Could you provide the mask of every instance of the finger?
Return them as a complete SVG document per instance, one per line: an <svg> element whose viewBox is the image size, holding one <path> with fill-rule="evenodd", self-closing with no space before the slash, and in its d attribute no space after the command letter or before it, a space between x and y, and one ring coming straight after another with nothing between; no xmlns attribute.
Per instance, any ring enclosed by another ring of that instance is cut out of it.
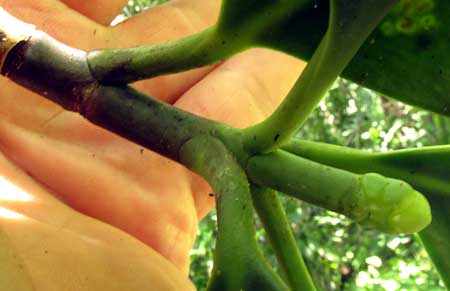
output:
<svg viewBox="0 0 450 291"><path fill-rule="evenodd" d="M56 117L54 125L58 124L64 130L54 127L38 133L4 122L0 122L0 149L18 165L36 180L52 189L59 198L76 210L105 222L125 231L142 241L164 256L182 271L187 272L189 264L189 252L195 240L197 219L187 172L183 167L149 151L143 151L140 147L92 125L74 123L70 115L62 114Z"/></svg>
<svg viewBox="0 0 450 291"><path fill-rule="evenodd" d="M193 290L193 286L176 268L155 251L118 229L76 212L53 197L48 189L38 184L25 173L16 167L0 153L0 243L2 259L0 289L5 290L134 290Z"/></svg>
<svg viewBox="0 0 450 291"><path fill-rule="evenodd" d="M35 24L40 28L48 32L60 41L81 49L91 49L101 47L131 46L140 43L156 42L176 38L190 32L185 29L178 30L177 27L193 27L186 24L186 19L196 19L195 10L199 9L199 18L205 18L205 24L195 29L200 29L207 25L206 22L210 22L218 8L213 5L218 0L208 0L178 1L152 9L119 25L113 32L94 22L75 13L60 2L47 0L38 1L30 0L3 1L4 8L23 20ZM7 118L27 127L36 127L52 119L62 110L57 106L42 100L42 97L32 94L0 76L0 87L2 87L2 96L14 96L14 98L1 98L1 112ZM204 68L185 73L167 76L148 81L144 81L137 85L141 90L156 97L171 103L213 68ZM145 26L158 30L168 29L162 34L154 35L141 33ZM35 104L40 105L38 114L34 111L27 110L22 104ZM203 6L211 10L209 14L203 11L201 3L210 3ZM165 32L166 38L162 37ZM167 19L171 20L170 24Z"/></svg>
<svg viewBox="0 0 450 291"><path fill-rule="evenodd" d="M118 15L123 8L127 2L127 0L92 0L88 1L70 0L59 0L71 8L95 21L96 22L103 25L109 25L114 18Z"/></svg>
<svg viewBox="0 0 450 291"><path fill-rule="evenodd" d="M69 9L62 3L58 1L42 0L43 1L27 0L6 0L2 2L2 7L15 16L24 21L35 24L38 28L47 31L53 36L59 40L75 47L84 49L96 45L95 41L103 39L102 35L103 27ZM41 125L63 110L60 107L25 89L15 84L6 78L0 77L0 112L2 119L30 128L38 130ZM98 39L92 36L97 33Z"/></svg>
<svg viewBox="0 0 450 291"><path fill-rule="evenodd" d="M220 0L174 0L152 8L127 19L121 23L113 27L117 37L123 39L122 45L129 46L139 44L142 40L146 40L150 43L162 42L175 39L195 33L204 29L214 24L218 16L220 5ZM129 35L133 36L130 39Z"/></svg>
<svg viewBox="0 0 450 291"><path fill-rule="evenodd" d="M75 114L61 111L49 102L16 86L5 80L1 93L10 98L3 98L2 114L5 121L0 130L1 144L2 150L36 179L61 195L64 200L73 207L85 213L107 222L128 232L151 246L181 269L187 271L189 250L194 242L197 220L192 194L185 169L150 152L142 156L139 148L91 125ZM57 12L52 5L25 5L25 2L11 2L10 8L14 8L24 16L41 21L41 27L65 24L64 19L54 18L53 14ZM175 78L171 81L181 81L187 89L198 80L187 73L186 77ZM78 35L69 30L64 33L56 32L64 43L64 37L75 42ZM84 25L88 31L101 26L84 19L90 25ZM116 38L106 37L106 45L114 46L113 39L120 41L121 36ZM92 31L86 41L77 47L91 45ZM170 79L166 82L168 91L172 90ZM177 201L181 209L174 207L173 201ZM137 37L130 34L131 41L136 41ZM26 110L31 106L40 110ZM49 16L45 11L52 11ZM56 176L67 178L55 179ZM168 208L164 212L164 204ZM138 40L146 43L145 39Z"/></svg>
<svg viewBox="0 0 450 291"><path fill-rule="evenodd" d="M253 49L236 56L225 62L189 90L176 102L176 106L196 114L237 127L246 127L261 121L274 111L281 101L285 97L305 66L305 63L291 56L278 52L266 49Z"/></svg>
<svg viewBox="0 0 450 291"><path fill-rule="evenodd" d="M220 0L179 0L170 2L152 8L128 19L112 28L112 39L118 40L115 42L122 47L130 47L138 45L157 43L173 40L201 31L214 24L217 18L220 7ZM204 77L214 66L193 70L187 72L160 77L137 83L136 87L142 91L156 98L172 103L183 93Z"/></svg>
<svg viewBox="0 0 450 291"><path fill-rule="evenodd" d="M107 28L75 12L59 1L44 0L40 1L28 0L5 0L3 5L6 10L24 21L35 24L38 28L43 30L60 41L76 48L87 50L114 47L125 47L162 42L177 39L204 29L214 23L218 15L220 0L184 0L174 1L153 8L131 18L112 28ZM155 78L151 80L139 82L136 87L144 92L162 100L172 103L184 92L205 76L215 66L193 70L189 72Z"/></svg>
<svg viewBox="0 0 450 291"><path fill-rule="evenodd" d="M53 37L62 42L73 47L86 50L105 46L106 44L108 30L104 27L74 11L61 2L53 0L43 0L39 1L31 0L5 0L1 6L14 16L25 22L33 24L39 29L44 31Z"/></svg>
<svg viewBox="0 0 450 291"><path fill-rule="evenodd" d="M4 209L0 215L0 245L2 252L2 269L0 285L1 290L17 291L21 290L72 291L87 290L130 291L153 290L196 290L187 277L157 253L133 238L117 229L84 216L78 215L71 217L70 224L83 223L93 224L105 234L95 233L91 235L71 229L70 225L56 226L52 224L46 224L15 212Z"/></svg>
<svg viewBox="0 0 450 291"><path fill-rule="evenodd" d="M228 124L237 127L246 127L263 120L275 109L288 92L306 64L290 56L265 49L254 49L238 55L227 61L212 72L183 95L175 104L177 106L192 113ZM206 182L199 176L192 174L191 185L198 213L200 219L207 213L214 203L211 190Z"/></svg>

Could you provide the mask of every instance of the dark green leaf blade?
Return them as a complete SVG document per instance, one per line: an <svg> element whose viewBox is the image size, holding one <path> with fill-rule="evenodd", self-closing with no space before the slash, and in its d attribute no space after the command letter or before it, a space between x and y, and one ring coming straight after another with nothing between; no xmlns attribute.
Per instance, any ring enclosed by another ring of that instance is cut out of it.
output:
<svg viewBox="0 0 450 291"><path fill-rule="evenodd" d="M343 77L393 98L431 111L450 116L450 2L443 0L402 0L391 12L371 35L343 73ZM310 58L326 30L328 19L328 1L313 1L308 8L299 10L286 21L271 27L261 35L257 41L259 45L281 50L306 60Z"/></svg>

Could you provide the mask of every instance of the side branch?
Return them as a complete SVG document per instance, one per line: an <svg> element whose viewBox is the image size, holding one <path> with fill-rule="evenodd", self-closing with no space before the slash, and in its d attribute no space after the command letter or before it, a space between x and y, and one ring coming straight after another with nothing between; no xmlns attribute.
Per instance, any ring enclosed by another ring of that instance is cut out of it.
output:
<svg viewBox="0 0 450 291"><path fill-rule="evenodd" d="M428 197L431 195L441 195L446 197L450 197L450 181L447 174L450 166L450 145L432 146L391 151L387 152L372 153L347 147L297 139L293 139L291 142L283 146L283 150L310 160L333 167L357 173L377 172L390 177L404 180L423 192Z"/></svg>
<svg viewBox="0 0 450 291"><path fill-rule="evenodd" d="M141 93L127 86L119 86L115 87L101 85L92 75L87 60L86 52L69 47L52 38L43 32L32 29L21 21L10 16L7 12L0 10L0 33L5 36L0 41L0 47L4 48L0 56L4 61L1 73L13 81L60 105L67 110L78 112L91 122L147 148L177 161L180 147L188 140L197 135L207 134L226 136L234 131L229 127L197 116L171 106ZM25 27L20 33L16 33L16 27Z"/></svg>
<svg viewBox="0 0 450 291"><path fill-rule="evenodd" d="M108 49L93 51L88 53L88 63L93 74L98 81L103 84L125 84L166 74L184 71L218 62L242 50L245 45L233 42L218 34L214 26L201 32L173 41L162 43L122 49Z"/></svg>
<svg viewBox="0 0 450 291"><path fill-rule="evenodd" d="M327 31L307 66L285 99L272 115L260 123L246 129L246 145L252 151L258 153L271 151L288 142L306 120L312 111L322 99L325 94L342 72L372 31L396 1L392 0L368 0L362 1L332 0L328 27Z"/></svg>
<svg viewBox="0 0 450 291"><path fill-rule="evenodd" d="M181 161L190 168L206 178L216 193L216 198L218 221L218 232L214 257L214 265L210 281L207 289L211 291L228 290L253 290L270 291L274 290L287 291L288 287L283 282L273 271L264 258L256 240L256 232L253 217L253 209L249 186L245 173L233 156L221 141L210 136L198 136L187 142L182 148L180 152Z"/></svg>
<svg viewBox="0 0 450 291"><path fill-rule="evenodd" d="M315 291L316 289L296 242L283 206L276 191L263 187L252 185L251 192L254 206L268 236L275 254L288 283L293 291Z"/></svg>
<svg viewBox="0 0 450 291"><path fill-rule="evenodd" d="M381 153L372 153L340 146L301 140L295 140L283 147L286 151L320 163L358 173L377 172L396 178L404 180L423 192L431 206L433 220L429 226L419 233L421 239L439 273L445 285L450 289L450 278L446 275L450 273L450 260L448 254L450 247L450 218L448 214L450 207L450 183L448 172L450 165L450 145L436 146L392 151Z"/></svg>
<svg viewBox="0 0 450 291"><path fill-rule="evenodd" d="M373 173L359 175L354 173L326 166L294 155L281 150L278 150L269 154L260 155L250 158L247 168L247 172L251 180L258 184L272 188L311 203L345 215L353 219L357 222L389 233L413 233L419 231L428 225L431 220L430 207L425 197L403 181L389 178Z"/></svg>

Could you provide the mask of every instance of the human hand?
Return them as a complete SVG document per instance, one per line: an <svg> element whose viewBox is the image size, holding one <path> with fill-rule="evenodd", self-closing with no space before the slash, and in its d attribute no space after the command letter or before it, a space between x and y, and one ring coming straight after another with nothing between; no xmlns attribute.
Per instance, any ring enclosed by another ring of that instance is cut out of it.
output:
<svg viewBox="0 0 450 291"><path fill-rule="evenodd" d="M0 82L0 148L4 156L0 174L10 183L24 190L32 198L25 201L0 198L0 208L23 216L23 220L11 220L5 215L1 220L3 231L7 233L13 246L19 250L41 239L44 229L53 228L52 243L59 253L47 261L45 253L35 253L23 259L27 268L45 269L53 261L62 260L60 269L74 267L62 259L69 245L74 250L93 247L92 252L103 253L99 258L80 253L84 260L80 264L81 270L93 275L91 265L101 269L102 262L137 266L128 276L151 272L151 267L132 263L124 249L121 257L108 249L110 241L118 240L124 244L119 247L149 257L158 255L129 236L105 224L119 228L154 249L185 273L188 269L189 251L195 239L198 221L212 208L214 198L209 196L209 187L204 181L181 166L89 123L80 116L63 110L58 106L2 78ZM302 63L291 57L261 49L256 49L236 56L220 64L183 73L155 78L134 85L143 92L194 113L239 127L248 126L266 117L286 94L303 67ZM13 15L38 27L64 43L85 50L109 47L126 47L140 44L162 42L194 33L214 23L220 6L219 0L178 0L149 10L114 27L106 26L127 1L121 0L110 1L98 0L86 2L73 0L0 0L0 5ZM78 235L71 240L65 238L67 231ZM18 221L24 225L24 230L12 228ZM87 218L77 212L83 213L106 223ZM30 235L23 241L23 231ZM76 210L66 207L61 201ZM80 244L71 245L75 240Z"/></svg>

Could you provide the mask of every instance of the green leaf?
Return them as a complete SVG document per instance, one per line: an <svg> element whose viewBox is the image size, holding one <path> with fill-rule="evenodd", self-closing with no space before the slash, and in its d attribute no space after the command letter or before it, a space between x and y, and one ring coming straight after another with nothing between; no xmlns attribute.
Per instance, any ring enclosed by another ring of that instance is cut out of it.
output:
<svg viewBox="0 0 450 291"><path fill-rule="evenodd" d="M223 0L220 14L217 26L218 31L224 35L228 35L234 38L248 39L252 41L269 29L273 26L284 21L290 15L297 11L302 10L306 7L311 4L312 0L249 0L245 1L237 0Z"/></svg>
<svg viewBox="0 0 450 291"><path fill-rule="evenodd" d="M442 280L448 289L450 289L450 257L449 253L450 245L450 217L449 213L450 207L450 198L437 195L427 197L432 209L432 222L429 226L419 233L419 236L440 275Z"/></svg>
<svg viewBox="0 0 450 291"><path fill-rule="evenodd" d="M449 40L450 28L450 2L446 0L401 0L371 35L343 73L342 76L364 86L401 101L432 111L450 116L450 44ZM313 1L308 8L300 10L296 13L292 13L290 18L280 24L272 26L258 37L257 44L284 51L305 60L309 60L327 28L329 8L328 1Z"/></svg>

